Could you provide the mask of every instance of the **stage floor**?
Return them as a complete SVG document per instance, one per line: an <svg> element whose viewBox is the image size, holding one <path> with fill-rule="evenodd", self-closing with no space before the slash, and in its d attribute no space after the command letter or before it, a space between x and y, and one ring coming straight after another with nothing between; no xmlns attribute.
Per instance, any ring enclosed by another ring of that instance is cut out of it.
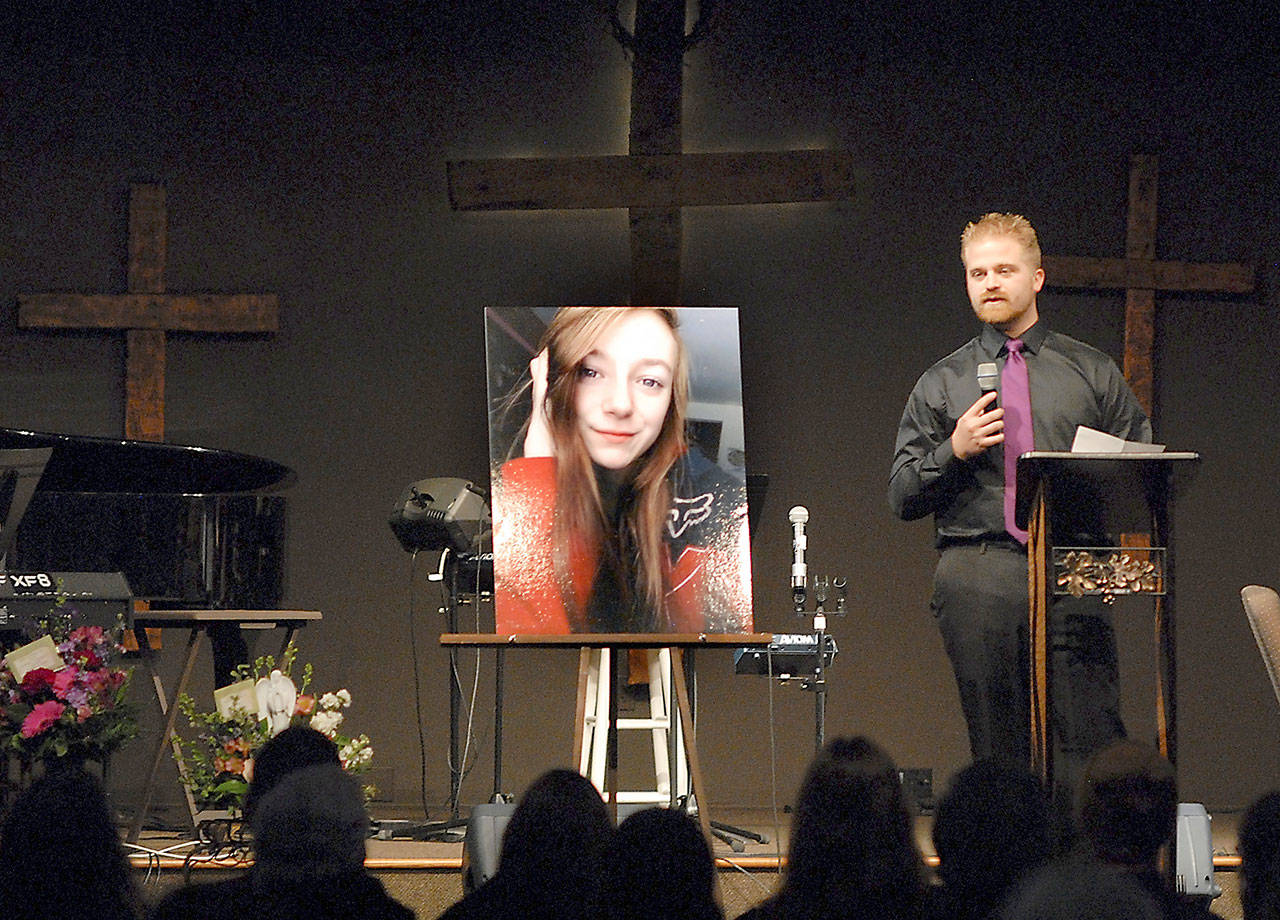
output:
<svg viewBox="0 0 1280 920"><path fill-rule="evenodd" d="M423 841L408 839L369 839L366 864L393 896L414 909L421 920L431 920L462 896L461 871L462 841ZM779 811L776 820L770 809L713 808L712 819L766 837L767 843L736 837L741 853L719 839L713 849L720 871L720 891L726 914L730 920L769 895L777 883L780 853L786 853L790 815ZM133 859L147 901L153 901L188 877L197 882L244 869L230 860L196 864L187 872L182 864L191 834L146 830L139 843L147 852L139 849ZM1224 893L1211 904L1211 909L1225 920L1241 918L1238 895L1236 841L1240 813L1214 814L1213 833L1216 879ZM922 853L931 866L937 863L931 839L932 818L925 815L916 820L916 835ZM374 809L375 820L414 821L422 818L404 809Z"/></svg>

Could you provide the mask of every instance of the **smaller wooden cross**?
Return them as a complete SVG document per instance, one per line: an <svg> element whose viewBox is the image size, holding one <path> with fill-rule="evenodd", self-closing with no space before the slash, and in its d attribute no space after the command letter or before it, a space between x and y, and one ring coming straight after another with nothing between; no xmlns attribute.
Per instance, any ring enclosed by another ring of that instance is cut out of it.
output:
<svg viewBox="0 0 1280 920"><path fill-rule="evenodd" d="M1155 245L1158 167L1156 156L1136 155L1131 157L1126 252L1125 258L1106 258L1047 256L1043 258L1047 286L1126 291L1124 374L1144 410L1151 416L1154 408L1154 375L1153 362L1157 292L1209 292L1243 294L1254 291L1255 267L1237 263L1196 263L1156 260Z"/></svg>
<svg viewBox="0 0 1280 920"><path fill-rule="evenodd" d="M164 273L167 252L165 196L163 186L139 184L131 186L129 213L129 241L127 293L121 295L58 293L19 294L18 326L24 328L87 329L124 329L126 338L126 387L125 438L147 441L164 441L166 333L171 331L226 333L264 333L278 331L278 297L268 294L182 294L165 292Z"/></svg>

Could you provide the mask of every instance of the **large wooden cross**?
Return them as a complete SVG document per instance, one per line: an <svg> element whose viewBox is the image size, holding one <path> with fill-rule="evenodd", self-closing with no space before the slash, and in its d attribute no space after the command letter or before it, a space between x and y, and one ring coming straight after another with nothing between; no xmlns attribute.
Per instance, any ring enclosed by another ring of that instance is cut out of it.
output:
<svg viewBox="0 0 1280 920"><path fill-rule="evenodd" d="M182 294L165 292L164 272L167 252L167 219L163 186L141 184L130 187L127 294L20 293L18 323L21 328L110 329L126 331L126 383L125 438L161 442L164 437L166 332L265 333L278 330L278 297L268 294Z"/></svg>
<svg viewBox="0 0 1280 920"><path fill-rule="evenodd" d="M598 209L628 208L631 238L631 304L678 305L682 235L681 208L687 206L832 201L853 197L855 180L852 156L846 151L824 150L686 154L682 152L682 65L688 41L685 32L685 0L637 0L634 35L624 37L634 52L628 155L586 157L494 159L451 161L447 164L451 206L457 210Z"/></svg>
<svg viewBox="0 0 1280 920"><path fill-rule="evenodd" d="M1130 164L1126 249L1125 258L1043 257L1047 285L1058 287L1126 291L1124 374L1148 416L1155 414L1154 346L1156 317L1156 292L1202 292L1244 294L1254 291L1255 267L1237 263L1196 263L1157 260L1155 248L1158 171L1157 157L1149 155L1133 155ZM1158 651L1155 697L1158 748L1171 761L1176 755L1176 730L1175 653L1171 596L1155 597L1154 629ZM1034 676L1043 700L1048 680L1044 664L1048 655L1042 643ZM1121 544L1134 548L1151 545L1149 533L1123 535ZM1033 719L1033 738L1045 738L1043 708ZM1043 627L1033 627L1033 633L1047 634ZM1042 747L1037 753L1043 765L1045 753Z"/></svg>
<svg viewBox="0 0 1280 920"><path fill-rule="evenodd" d="M1156 156L1133 155L1130 165L1126 250L1125 258L1106 258L1047 256L1043 258L1047 286L1104 290L1126 290L1124 374L1149 417L1154 412L1154 347L1156 312L1156 292L1208 292L1242 294L1254 291L1255 267L1237 263L1197 263L1156 260L1155 249L1158 165Z"/></svg>

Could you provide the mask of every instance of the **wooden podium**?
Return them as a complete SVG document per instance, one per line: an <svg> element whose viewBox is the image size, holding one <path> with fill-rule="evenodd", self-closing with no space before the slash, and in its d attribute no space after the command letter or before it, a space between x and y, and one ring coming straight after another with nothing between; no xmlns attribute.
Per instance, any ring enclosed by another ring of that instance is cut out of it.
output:
<svg viewBox="0 0 1280 920"><path fill-rule="evenodd" d="M1176 701L1173 538L1172 511L1176 474L1184 477L1200 458L1192 452L1130 452L1106 454L1032 451L1018 457L1017 521L1028 530L1029 632L1031 681L1031 769L1050 787L1053 781L1049 610L1055 596L1101 596L1105 602L1122 595L1150 595L1154 602L1156 649L1156 729L1160 753L1176 765Z"/></svg>

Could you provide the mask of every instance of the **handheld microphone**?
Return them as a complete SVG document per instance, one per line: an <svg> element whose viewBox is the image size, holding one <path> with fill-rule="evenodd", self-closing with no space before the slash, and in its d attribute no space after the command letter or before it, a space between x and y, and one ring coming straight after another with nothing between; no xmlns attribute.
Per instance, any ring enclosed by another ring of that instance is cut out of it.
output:
<svg viewBox="0 0 1280 920"><path fill-rule="evenodd" d="M807 548L807 540L805 532L805 524L809 518L809 511L803 506L795 506L789 512L788 516L793 528L793 561L791 569L791 586L794 606L797 612L803 610L806 600L807 567L805 561L805 552Z"/></svg>
<svg viewBox="0 0 1280 920"><path fill-rule="evenodd" d="M979 363L977 370L977 377L981 395L996 391L999 378L997 364L990 362ZM989 404L985 411L989 412L998 407L998 400Z"/></svg>

